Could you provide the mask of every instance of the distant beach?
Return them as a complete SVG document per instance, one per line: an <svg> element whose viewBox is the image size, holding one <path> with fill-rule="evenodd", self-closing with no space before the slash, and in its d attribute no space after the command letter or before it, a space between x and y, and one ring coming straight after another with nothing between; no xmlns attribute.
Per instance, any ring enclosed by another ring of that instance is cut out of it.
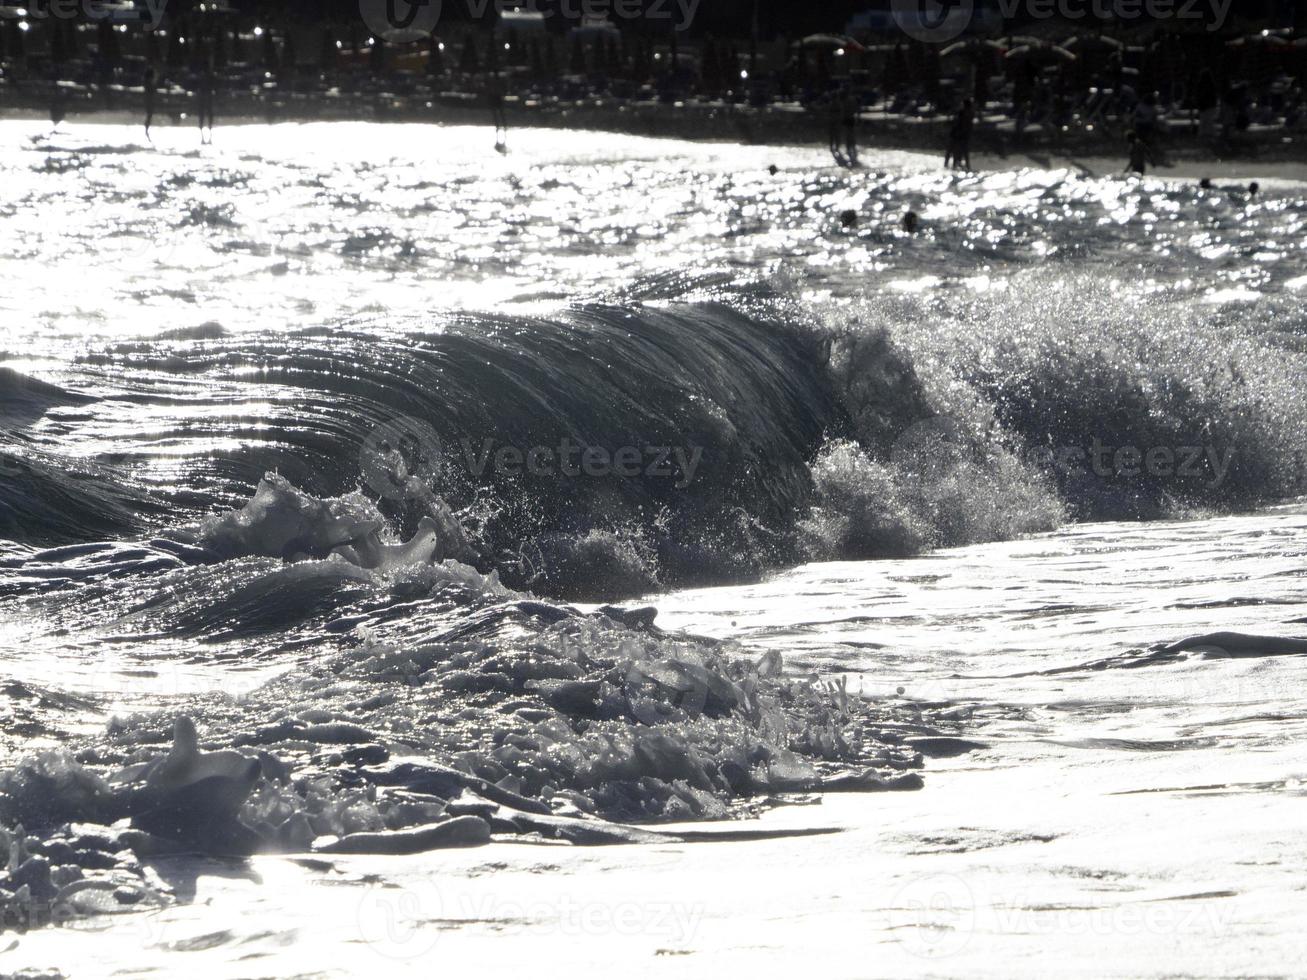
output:
<svg viewBox="0 0 1307 980"><path fill-rule="evenodd" d="M808 146L825 144L827 134L822 114L793 104L758 107L692 101L678 104L597 98L569 103L507 98L506 112L510 128L570 129L613 132L646 137L759 145ZM445 98L422 100L399 98L334 98L263 103L246 97L218 103L217 127L336 121L362 121L448 125L489 125L488 111L475 96L451 93ZM1019 139L993 123L977 125L974 163L978 171L1030 168L1075 170L1093 177L1122 172L1125 158L1124 142L1112 135L1078 133L1054 135L1028 131ZM1221 156L1192 134L1181 129L1166 135L1167 161L1152 172L1154 176L1183 179L1277 179L1307 181L1307 142L1284 137L1260 146L1256 155ZM903 150L942 155L949 123L946 117L921 119L870 112L860 116L859 142L870 150ZM76 107L67 113L63 127L86 123L129 125L143 120L143 107L120 98L115 108ZM164 102L155 120L155 127L195 127L191 100L183 95ZM48 109L36 104L0 107L0 119L49 120Z"/></svg>

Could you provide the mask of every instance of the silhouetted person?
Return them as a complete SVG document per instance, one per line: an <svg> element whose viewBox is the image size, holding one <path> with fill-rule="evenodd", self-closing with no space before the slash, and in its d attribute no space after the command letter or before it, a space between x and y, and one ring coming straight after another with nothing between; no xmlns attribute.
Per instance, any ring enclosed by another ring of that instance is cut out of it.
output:
<svg viewBox="0 0 1307 980"><path fill-rule="evenodd" d="M945 167L961 168L970 171L972 167L970 159L970 147L975 115L973 100L967 98L954 118L950 130L945 158Z"/></svg>
<svg viewBox="0 0 1307 980"><path fill-rule="evenodd" d="M1134 109L1134 130L1138 138L1150 146L1155 141L1158 115L1156 93L1148 92L1136 105Z"/></svg>
<svg viewBox="0 0 1307 980"><path fill-rule="evenodd" d="M1258 195L1260 188L1260 186L1258 182L1254 181L1249 184L1248 191L1250 201Z"/></svg>
<svg viewBox="0 0 1307 980"><path fill-rule="evenodd" d="M778 167L774 164L769 164L768 171L769 175L774 176L778 173Z"/></svg>
<svg viewBox="0 0 1307 980"><path fill-rule="evenodd" d="M507 126L504 108L505 92L503 82L498 73L492 73L488 84L487 95L496 137L495 149L501 153L506 152L506 144Z"/></svg>
<svg viewBox="0 0 1307 980"><path fill-rule="evenodd" d="M1128 136L1128 160L1126 171L1135 173L1141 176L1146 174L1148 165L1153 162L1148 145L1132 131Z"/></svg>
<svg viewBox="0 0 1307 980"><path fill-rule="evenodd" d="M155 109L157 85L157 76L154 68L150 66L145 69L143 83L145 118L144 124L146 137L150 141L150 130Z"/></svg>
<svg viewBox="0 0 1307 980"><path fill-rule="evenodd" d="M828 97L827 108L828 136L830 152L840 166L846 163L840 143L841 115L841 101L838 94L833 93Z"/></svg>
<svg viewBox="0 0 1307 980"><path fill-rule="evenodd" d="M1213 186L1210 178L1205 177L1200 180L1199 185L1201 189L1206 190L1210 190Z"/></svg>
<svg viewBox="0 0 1307 980"><path fill-rule="evenodd" d="M212 142L212 133L214 121L214 106L216 82L211 59L206 65L199 78L196 91L197 113L199 121L202 143ZM208 136L204 135L207 124Z"/></svg>
<svg viewBox="0 0 1307 980"><path fill-rule="evenodd" d="M49 112L53 128L57 129L66 116L66 101L64 91L56 78L51 92Z"/></svg>
<svg viewBox="0 0 1307 980"><path fill-rule="evenodd" d="M842 211L840 215L841 226L845 228L856 228L859 220L857 211L851 209Z"/></svg>
<svg viewBox="0 0 1307 980"><path fill-rule="evenodd" d="M840 97L840 122L847 159L849 166L858 166L857 127L859 107L858 102L851 90L845 89Z"/></svg>
<svg viewBox="0 0 1307 980"><path fill-rule="evenodd" d="M919 217L915 211L908 210L904 215L902 219L902 229L909 234L915 234L919 226Z"/></svg>

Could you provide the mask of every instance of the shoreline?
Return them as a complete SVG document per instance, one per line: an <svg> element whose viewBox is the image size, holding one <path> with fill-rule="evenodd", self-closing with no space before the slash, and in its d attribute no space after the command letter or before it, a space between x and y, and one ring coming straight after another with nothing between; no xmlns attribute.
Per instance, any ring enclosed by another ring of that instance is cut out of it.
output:
<svg viewBox="0 0 1307 980"><path fill-rule="evenodd" d="M601 99L563 104L509 99L506 112L509 129L566 130L605 132L646 138L777 147L824 148L828 138L824 120L816 113L794 106L747 107L728 103L687 103L674 105ZM320 100L302 105L241 100L236 111L225 114L219 105L216 127L345 122L489 127L485 109L473 98L446 93L419 105L406 98ZM977 171L1024 169L1073 169L1095 178L1125 171L1126 151L1114 134L1103 138L1083 133L1048 135L1030 131L1020 141L1000 127L988 126L977 130L974 152ZM1150 177L1194 178L1277 178L1307 182L1307 143L1288 139L1258 147L1256 154L1236 155L1220 154L1188 132L1174 133L1165 141L1167 164L1151 169ZM947 119L902 118L863 113L858 140L864 151L907 151L943 158ZM96 124L143 125L143 108L131 107L81 107L67 113L60 125ZM156 114L154 128L194 128L193 115L175 104ZM47 109L35 104L0 108L0 121L49 121Z"/></svg>

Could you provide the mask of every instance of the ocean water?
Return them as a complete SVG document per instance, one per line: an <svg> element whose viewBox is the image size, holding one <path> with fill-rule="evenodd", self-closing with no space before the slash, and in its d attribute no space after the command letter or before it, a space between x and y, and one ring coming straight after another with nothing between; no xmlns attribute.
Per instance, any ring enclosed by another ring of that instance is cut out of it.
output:
<svg viewBox="0 0 1307 980"><path fill-rule="evenodd" d="M1294 944L1304 707L1302 560L1307 543L1305 186L1267 180L1254 198L1241 186L1024 169L959 177L914 154L870 154L865 170L840 170L818 152L525 130L500 157L479 129L339 124L232 127L202 150L190 131L163 130L152 148L128 127L0 123L0 317L0 722L0 819L11 854L3 898L15 967L239 971L245 956L273 975L427 968L429 955L502 958L697 974L742 962L776 975L816 962L836 975L1201 974L1284 973ZM431 851L411 836L454 815L477 848ZM202 754L182 752L183 717L194 723ZM352 853L412 845L406 857Z"/></svg>

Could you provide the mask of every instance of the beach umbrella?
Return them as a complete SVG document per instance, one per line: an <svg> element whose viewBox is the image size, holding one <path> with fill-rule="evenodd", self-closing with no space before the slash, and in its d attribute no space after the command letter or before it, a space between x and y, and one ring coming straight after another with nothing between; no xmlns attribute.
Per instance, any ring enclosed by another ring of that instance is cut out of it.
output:
<svg viewBox="0 0 1307 980"><path fill-rule="evenodd" d="M822 50L842 51L858 53L865 52L865 47L853 39L829 34L814 34L802 38L796 45Z"/></svg>
<svg viewBox="0 0 1307 980"><path fill-rule="evenodd" d="M1100 34L1082 34L1073 36L1063 42L1062 47L1070 50L1088 47L1097 47L1122 52L1126 49L1125 43L1115 38Z"/></svg>
<svg viewBox="0 0 1307 980"><path fill-rule="evenodd" d="M1001 53L1007 50L1003 44L990 39L970 38L950 45L940 50L940 58L946 58L961 55L969 55L976 57L990 53Z"/></svg>
<svg viewBox="0 0 1307 980"><path fill-rule="evenodd" d="M1288 48L1292 42L1281 32L1264 30L1235 38L1227 42L1227 47L1236 48L1251 48L1258 47L1270 49L1279 48Z"/></svg>
<svg viewBox="0 0 1307 980"><path fill-rule="evenodd" d="M1077 61L1077 55L1062 46L1046 42L1041 42L1037 44L1022 44L1007 51L1004 57L1010 60L1041 58L1073 62Z"/></svg>
<svg viewBox="0 0 1307 980"><path fill-rule="evenodd" d="M391 27L379 33L379 38L390 44L400 45L418 42L429 36L430 32L416 27L400 28Z"/></svg>

